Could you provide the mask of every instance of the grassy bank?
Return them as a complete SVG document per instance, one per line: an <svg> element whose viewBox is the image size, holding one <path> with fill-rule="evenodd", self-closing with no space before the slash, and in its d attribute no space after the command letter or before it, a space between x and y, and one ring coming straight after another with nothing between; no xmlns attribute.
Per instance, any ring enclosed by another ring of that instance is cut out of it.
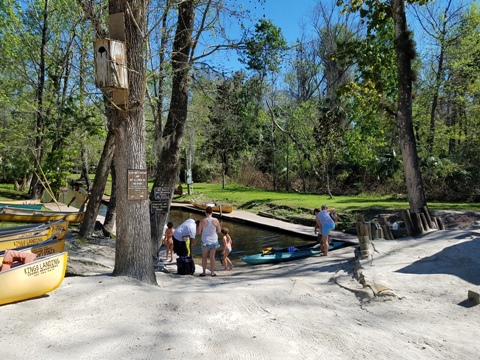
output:
<svg viewBox="0 0 480 360"><path fill-rule="evenodd" d="M277 207L287 207L293 210L297 209L300 212L307 210L313 211L313 209L319 207L323 204L336 208L339 212L351 212L364 211L372 209L385 210L397 210L409 208L408 202L406 198L395 198L391 196L370 196L366 195L350 196L335 196L331 198L327 195L312 194L290 193L277 191L263 191L252 189L239 185L231 184L222 189L220 184L207 184L201 183L192 185L192 191L190 195L184 194L175 201L187 201L191 199L232 204L239 209L250 210L259 210ZM463 203L429 202L428 205L431 210L439 210L480 211L480 204L476 203ZM187 189L184 185L183 193L187 193Z"/></svg>
<svg viewBox="0 0 480 360"><path fill-rule="evenodd" d="M236 184L228 184L223 190L220 184L199 183L191 185L188 195L188 187L183 183L183 196L175 196L174 202L188 202L191 198L198 201L215 202L229 204L233 204L235 208L255 212L263 211L279 215L291 215L310 216L315 208L325 204L336 209L340 213L347 213L352 214L374 210L379 211L394 211L410 208L406 197L400 198L389 196L361 195L355 196L335 196L331 198L324 194L305 194L290 192L257 190ZM428 207L433 210L480 211L480 203L472 203L428 202ZM0 200L27 199L28 193L13 190L13 185L7 184L0 184ZM107 186L106 194L110 194L110 186Z"/></svg>

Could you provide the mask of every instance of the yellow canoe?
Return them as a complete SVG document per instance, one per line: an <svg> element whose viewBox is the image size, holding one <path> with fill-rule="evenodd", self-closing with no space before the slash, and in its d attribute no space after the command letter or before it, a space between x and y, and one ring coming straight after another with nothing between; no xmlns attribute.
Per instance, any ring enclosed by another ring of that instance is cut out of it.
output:
<svg viewBox="0 0 480 360"><path fill-rule="evenodd" d="M47 239L47 240L35 245L28 247L24 247L16 248L15 250L26 252L35 253L39 257L59 253L64 251L66 239L64 238L62 239L51 238ZM0 267L3 260L5 254L5 251L0 251Z"/></svg>
<svg viewBox="0 0 480 360"><path fill-rule="evenodd" d="M205 210L208 206L212 207L213 211L218 212L227 213L231 213L233 210L233 205L225 204L212 203L200 202L194 200L190 200L190 203L195 207L199 209Z"/></svg>
<svg viewBox="0 0 480 360"><path fill-rule="evenodd" d="M43 242L50 238L51 238L50 231L49 229L47 234L33 236L29 236L21 238L14 239L0 240L0 251L4 251L8 249L14 249L24 247L32 246Z"/></svg>
<svg viewBox="0 0 480 360"><path fill-rule="evenodd" d="M65 212L61 211L41 210L20 209L10 208L8 206L3 208L0 214L0 221L25 222L35 222L33 223L52 221L58 220L63 218L71 223L80 223L84 220L85 212Z"/></svg>
<svg viewBox="0 0 480 360"><path fill-rule="evenodd" d="M11 269L0 272L0 305L26 300L44 295L56 289L62 282L65 276L68 255L67 251L66 252L36 258L33 262L13 267Z"/></svg>
<svg viewBox="0 0 480 360"><path fill-rule="evenodd" d="M6 228L0 229L0 241L7 240L11 240L30 237L46 235L53 236L57 236L57 238L61 238L65 237L68 231L69 222L63 219L62 219L57 221L49 223L45 223L37 225L32 225L13 227Z"/></svg>
<svg viewBox="0 0 480 360"><path fill-rule="evenodd" d="M68 222L63 220L53 223L41 231L34 233L30 235L25 233L17 234L5 237L0 237L0 251L35 245L45 241L51 237L55 237L58 239L64 239L68 232Z"/></svg>

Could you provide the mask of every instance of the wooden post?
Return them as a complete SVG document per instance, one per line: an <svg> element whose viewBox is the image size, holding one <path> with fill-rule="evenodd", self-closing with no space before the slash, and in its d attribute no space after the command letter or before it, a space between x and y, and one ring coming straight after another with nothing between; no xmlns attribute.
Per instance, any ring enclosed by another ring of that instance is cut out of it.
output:
<svg viewBox="0 0 480 360"><path fill-rule="evenodd" d="M429 210L427 206L424 206L423 209L423 211L425 215L427 221L430 227L431 228L435 228L434 226L435 222L432 219Z"/></svg>
<svg viewBox="0 0 480 360"><path fill-rule="evenodd" d="M413 227L412 220L410 216L410 214L407 209L402 209L401 212L405 225L407 231L407 235L412 236L413 232Z"/></svg>
<svg viewBox="0 0 480 360"><path fill-rule="evenodd" d="M366 236L368 236L369 240L372 240L373 236L372 238L372 230L371 226L374 225L370 222L366 222L365 224L367 232Z"/></svg>
<svg viewBox="0 0 480 360"><path fill-rule="evenodd" d="M380 239L380 233L377 228L374 222L372 222L370 228L371 228L372 238L370 239L375 240Z"/></svg>
<svg viewBox="0 0 480 360"><path fill-rule="evenodd" d="M410 216L412 223L412 227L413 231L412 235L417 235L421 234L425 232L420 215L420 214L414 212L410 212Z"/></svg>
<svg viewBox="0 0 480 360"><path fill-rule="evenodd" d="M368 229L369 225L368 225L363 222L357 221L357 235L359 240L360 248L361 259L366 259L370 257L370 252L369 248L370 244L370 239L368 235L369 231Z"/></svg>
<svg viewBox="0 0 480 360"><path fill-rule="evenodd" d="M389 222L386 218L382 218L378 220L381 225L382 230L384 234L384 238L388 240L394 240L393 234L392 234L391 230L391 226Z"/></svg>
<svg viewBox="0 0 480 360"><path fill-rule="evenodd" d="M430 228L430 227L428 223L427 219L424 213L422 212L423 213L419 214L421 219L422 225L425 230L429 230Z"/></svg>
<svg viewBox="0 0 480 360"><path fill-rule="evenodd" d="M441 218L435 217L435 219L437 223L438 229L443 230L445 230L445 227L443 222Z"/></svg>

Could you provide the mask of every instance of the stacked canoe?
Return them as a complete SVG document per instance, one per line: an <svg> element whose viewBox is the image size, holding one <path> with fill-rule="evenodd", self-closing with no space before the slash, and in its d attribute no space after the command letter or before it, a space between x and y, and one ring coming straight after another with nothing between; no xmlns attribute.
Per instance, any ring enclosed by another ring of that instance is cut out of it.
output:
<svg viewBox="0 0 480 360"><path fill-rule="evenodd" d="M0 305L21 301L44 295L58 287L62 282L65 275L68 253L64 252L65 240L68 230L68 221L63 219L50 223L25 225L0 229Z"/></svg>
<svg viewBox="0 0 480 360"><path fill-rule="evenodd" d="M62 211L40 210L31 209L23 208L13 208L9 206L5 206L0 208L0 221L16 222L33 223L42 223L59 220L63 218L70 223L80 223L84 220L85 212L68 212Z"/></svg>

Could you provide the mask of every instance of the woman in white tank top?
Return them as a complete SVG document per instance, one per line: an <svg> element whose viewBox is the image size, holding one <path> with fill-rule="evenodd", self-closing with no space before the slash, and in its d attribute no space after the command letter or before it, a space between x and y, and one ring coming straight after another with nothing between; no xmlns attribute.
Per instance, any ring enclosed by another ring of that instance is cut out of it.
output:
<svg viewBox="0 0 480 360"><path fill-rule="evenodd" d="M206 276L207 258L208 256L210 258L210 262L211 276L216 276L215 269L215 251L219 248L218 235L221 231L220 223L219 223L218 219L212 217L213 212L212 207L208 206L205 211L206 217L201 221L199 225L198 232L201 233L202 255L202 263L203 271L199 276Z"/></svg>

